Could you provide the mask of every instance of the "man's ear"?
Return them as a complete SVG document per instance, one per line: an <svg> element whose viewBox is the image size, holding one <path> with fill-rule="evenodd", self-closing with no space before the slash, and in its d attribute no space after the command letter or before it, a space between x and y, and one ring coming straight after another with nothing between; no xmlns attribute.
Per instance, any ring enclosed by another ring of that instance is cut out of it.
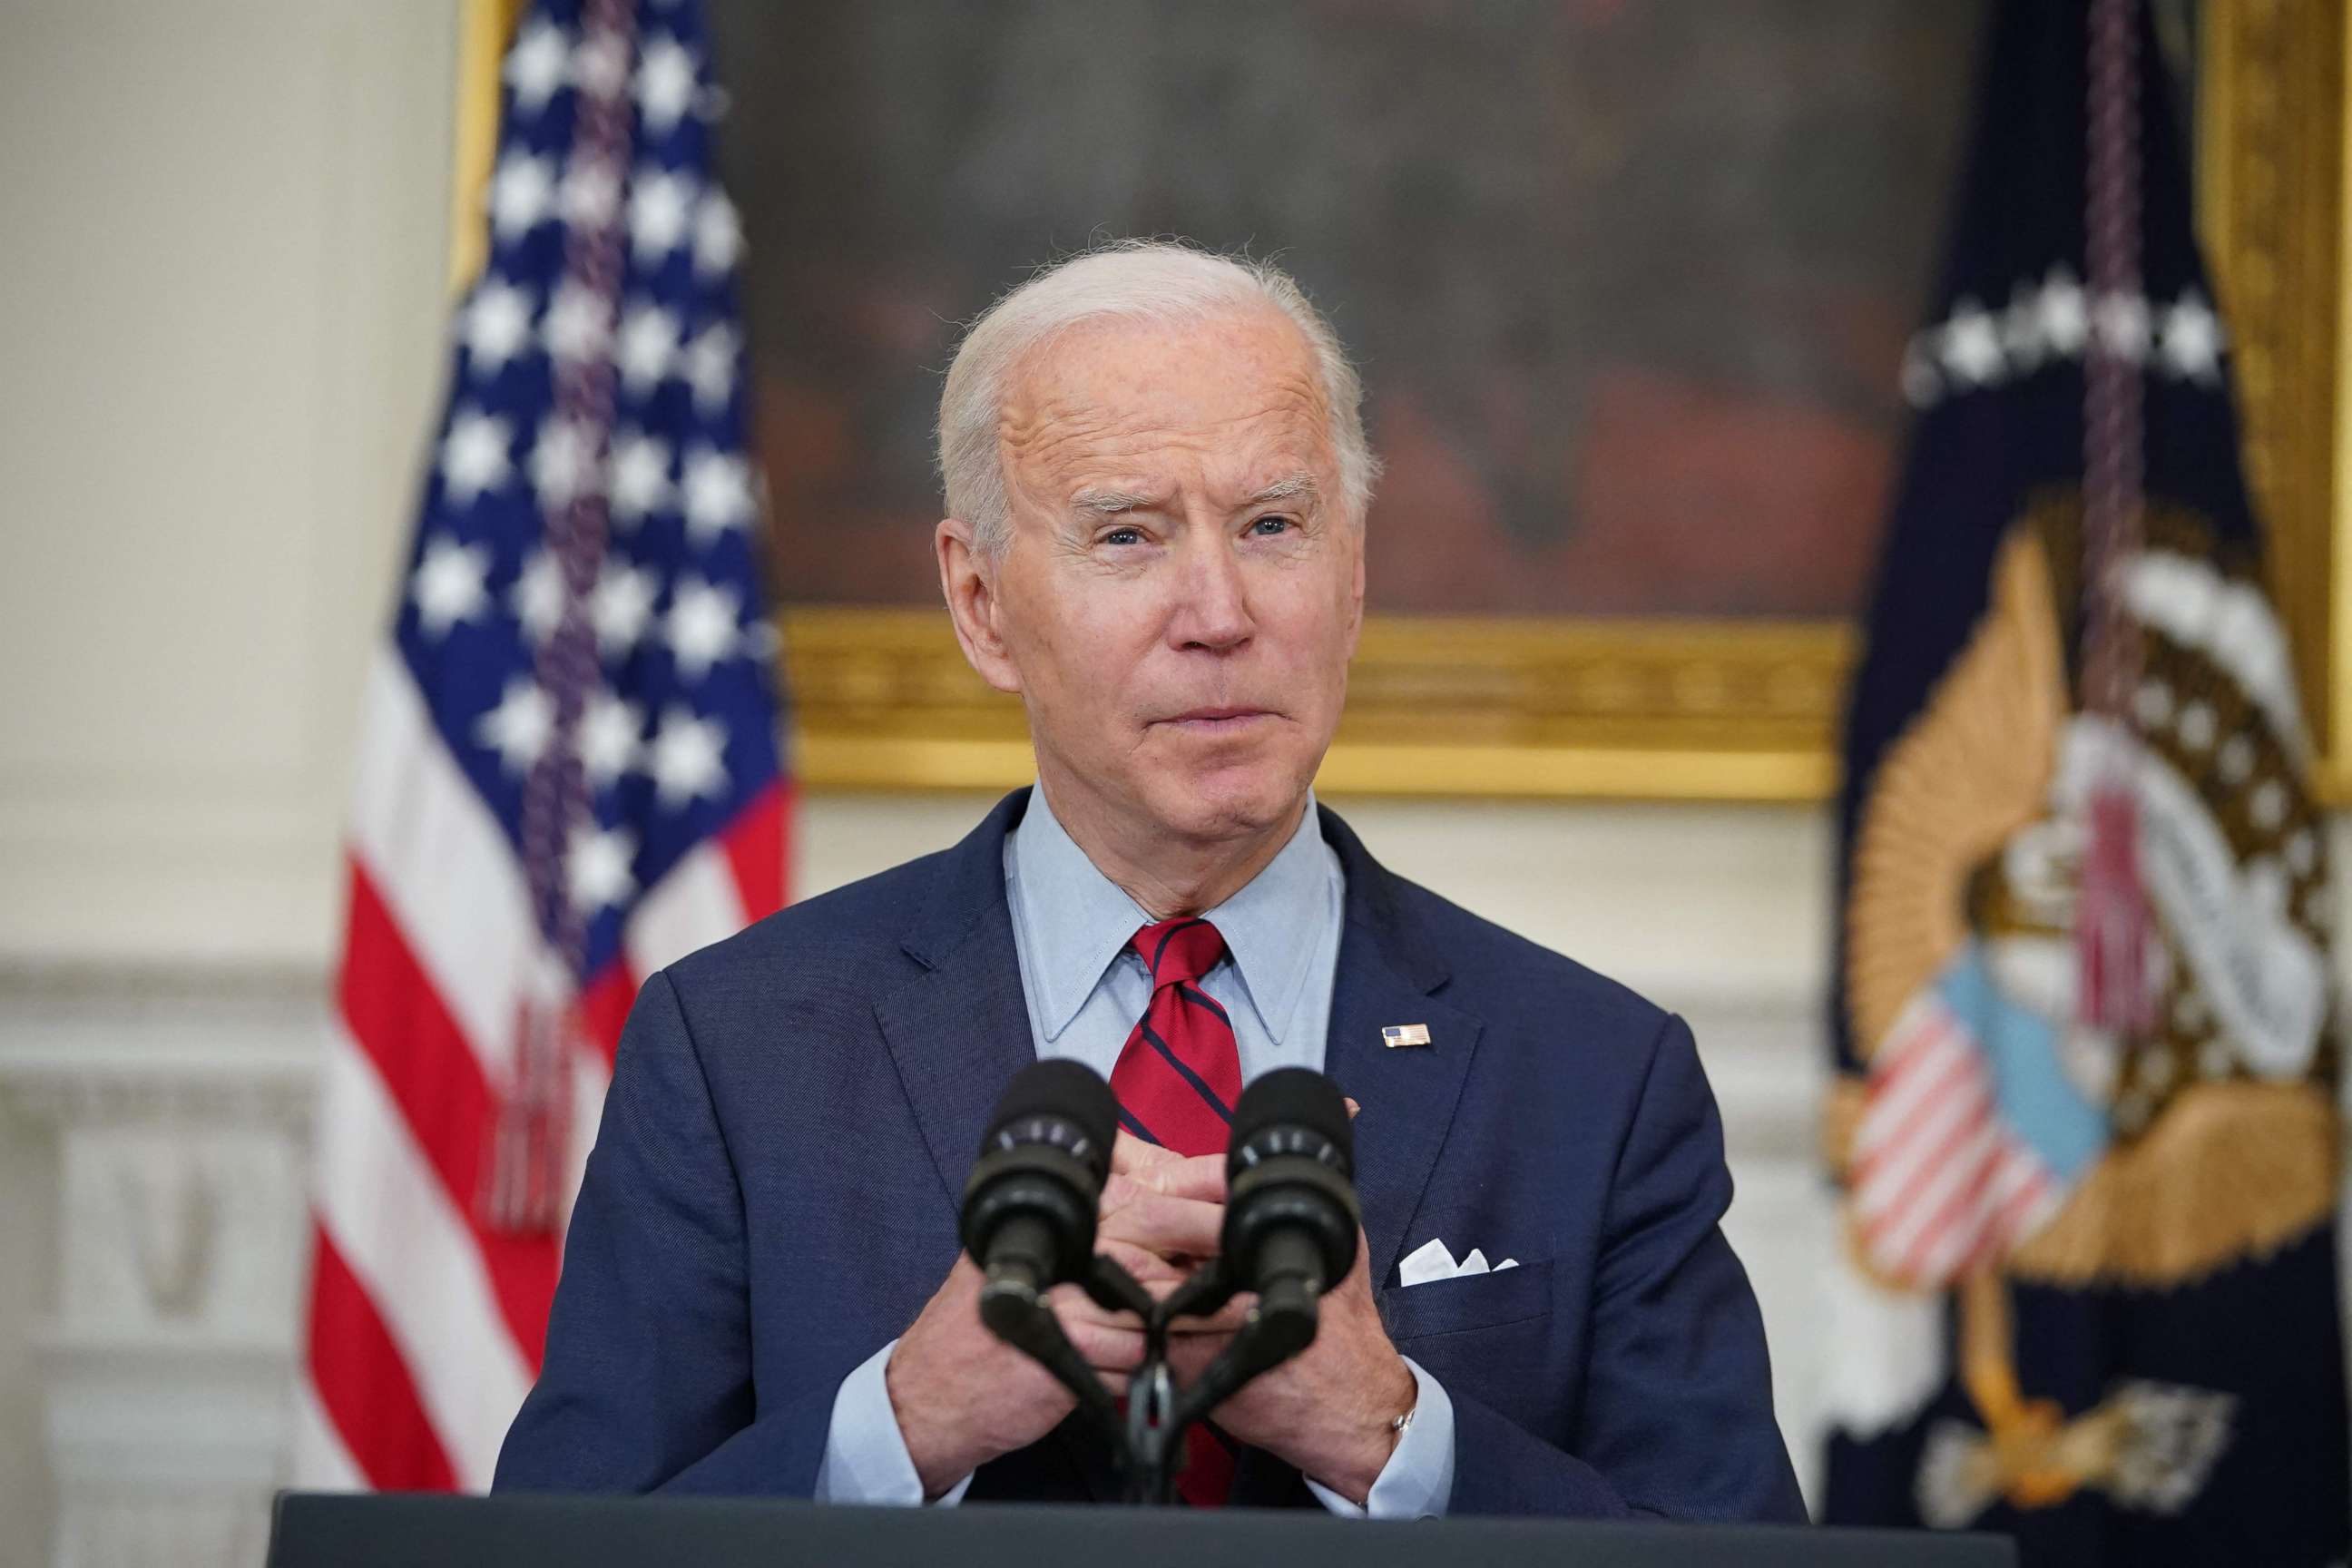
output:
<svg viewBox="0 0 2352 1568"><path fill-rule="evenodd" d="M1366 531L1360 521L1355 526L1354 556L1347 647L1348 658L1351 660L1355 657L1362 625L1366 582Z"/></svg>
<svg viewBox="0 0 2352 1568"><path fill-rule="evenodd" d="M976 548L971 526L952 517L937 524L935 543L942 589L961 647L971 667L993 689L1015 695L1022 689L1018 670L1009 655L1001 628L1002 603L995 591L993 564Z"/></svg>

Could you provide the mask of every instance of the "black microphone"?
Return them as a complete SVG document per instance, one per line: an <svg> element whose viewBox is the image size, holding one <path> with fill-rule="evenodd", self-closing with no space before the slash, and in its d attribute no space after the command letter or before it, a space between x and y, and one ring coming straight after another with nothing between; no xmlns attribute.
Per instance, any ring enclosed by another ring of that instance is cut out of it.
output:
<svg viewBox="0 0 2352 1568"><path fill-rule="evenodd" d="M1258 1293L1260 1316L1304 1313L1310 1340L1316 1300L1345 1278L1356 1259L1360 1218L1352 1180L1352 1130L1343 1097L1328 1077L1304 1068L1289 1068L1265 1073L1247 1086L1234 1110L1228 1152L1226 1211L1220 1246L1231 1286Z"/></svg>
<svg viewBox="0 0 2352 1568"><path fill-rule="evenodd" d="M1035 1062L1016 1075L1000 1099L964 1192L960 1232L964 1247L988 1276L987 1294L1006 1292L1033 1300L1056 1284L1084 1277L1092 1264L1099 1192L1108 1174L1118 1115L1117 1102L1106 1081L1083 1065L1066 1058Z"/></svg>

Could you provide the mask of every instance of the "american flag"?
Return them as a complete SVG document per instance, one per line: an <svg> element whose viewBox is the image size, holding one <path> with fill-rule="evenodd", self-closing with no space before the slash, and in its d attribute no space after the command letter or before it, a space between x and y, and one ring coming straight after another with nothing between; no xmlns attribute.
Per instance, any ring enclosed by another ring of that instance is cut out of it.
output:
<svg viewBox="0 0 2352 1568"><path fill-rule="evenodd" d="M301 1485L391 1489L487 1489L502 1436L539 1368L564 1220L626 1013L643 976L782 902L789 787L781 766L772 633L763 613L734 279L741 230L712 170L709 44L695 5L547 0L524 16L503 66L501 131L488 194L488 261L456 313L453 374L395 625L369 678L349 847L351 894L346 947L315 1128L314 1273L297 1416L296 1472Z"/></svg>

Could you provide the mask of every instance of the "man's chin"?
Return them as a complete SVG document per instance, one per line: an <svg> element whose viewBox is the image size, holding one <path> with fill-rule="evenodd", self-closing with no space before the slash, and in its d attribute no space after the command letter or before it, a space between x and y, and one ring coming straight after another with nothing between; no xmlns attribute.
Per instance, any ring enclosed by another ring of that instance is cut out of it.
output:
<svg viewBox="0 0 2352 1568"><path fill-rule="evenodd" d="M1284 826L1293 819L1312 774L1301 778L1296 766L1281 759L1256 758L1218 765L1175 770L1160 776L1149 792L1163 822L1188 837L1212 838L1242 836Z"/></svg>

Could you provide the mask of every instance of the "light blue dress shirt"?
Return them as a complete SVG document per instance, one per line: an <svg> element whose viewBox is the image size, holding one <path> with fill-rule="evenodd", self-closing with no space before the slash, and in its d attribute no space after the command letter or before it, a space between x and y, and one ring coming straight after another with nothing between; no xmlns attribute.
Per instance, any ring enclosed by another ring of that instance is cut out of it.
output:
<svg viewBox="0 0 2352 1568"><path fill-rule="evenodd" d="M1021 975L1037 1055L1076 1058L1108 1078L1151 994L1149 967L1127 944L1151 917L1096 868L1053 815L1041 784L1005 846L1004 869ZM1250 883L1205 915L1224 938L1228 952L1200 982L1233 1021L1244 1081L1281 1065L1322 1069L1344 912L1344 877L1338 857L1321 837L1311 795L1297 832ZM895 1340L845 1377L836 1396L814 1496L834 1502L919 1504L923 1489L889 1404L884 1374ZM1361 1508L1310 1479L1307 1484L1331 1512L1349 1517L1426 1518L1444 1514L1452 1490L1454 1458L1454 1412L1449 1396L1431 1374L1406 1357L1418 1386L1416 1412ZM939 1501L959 1502L971 1481L967 1476Z"/></svg>

